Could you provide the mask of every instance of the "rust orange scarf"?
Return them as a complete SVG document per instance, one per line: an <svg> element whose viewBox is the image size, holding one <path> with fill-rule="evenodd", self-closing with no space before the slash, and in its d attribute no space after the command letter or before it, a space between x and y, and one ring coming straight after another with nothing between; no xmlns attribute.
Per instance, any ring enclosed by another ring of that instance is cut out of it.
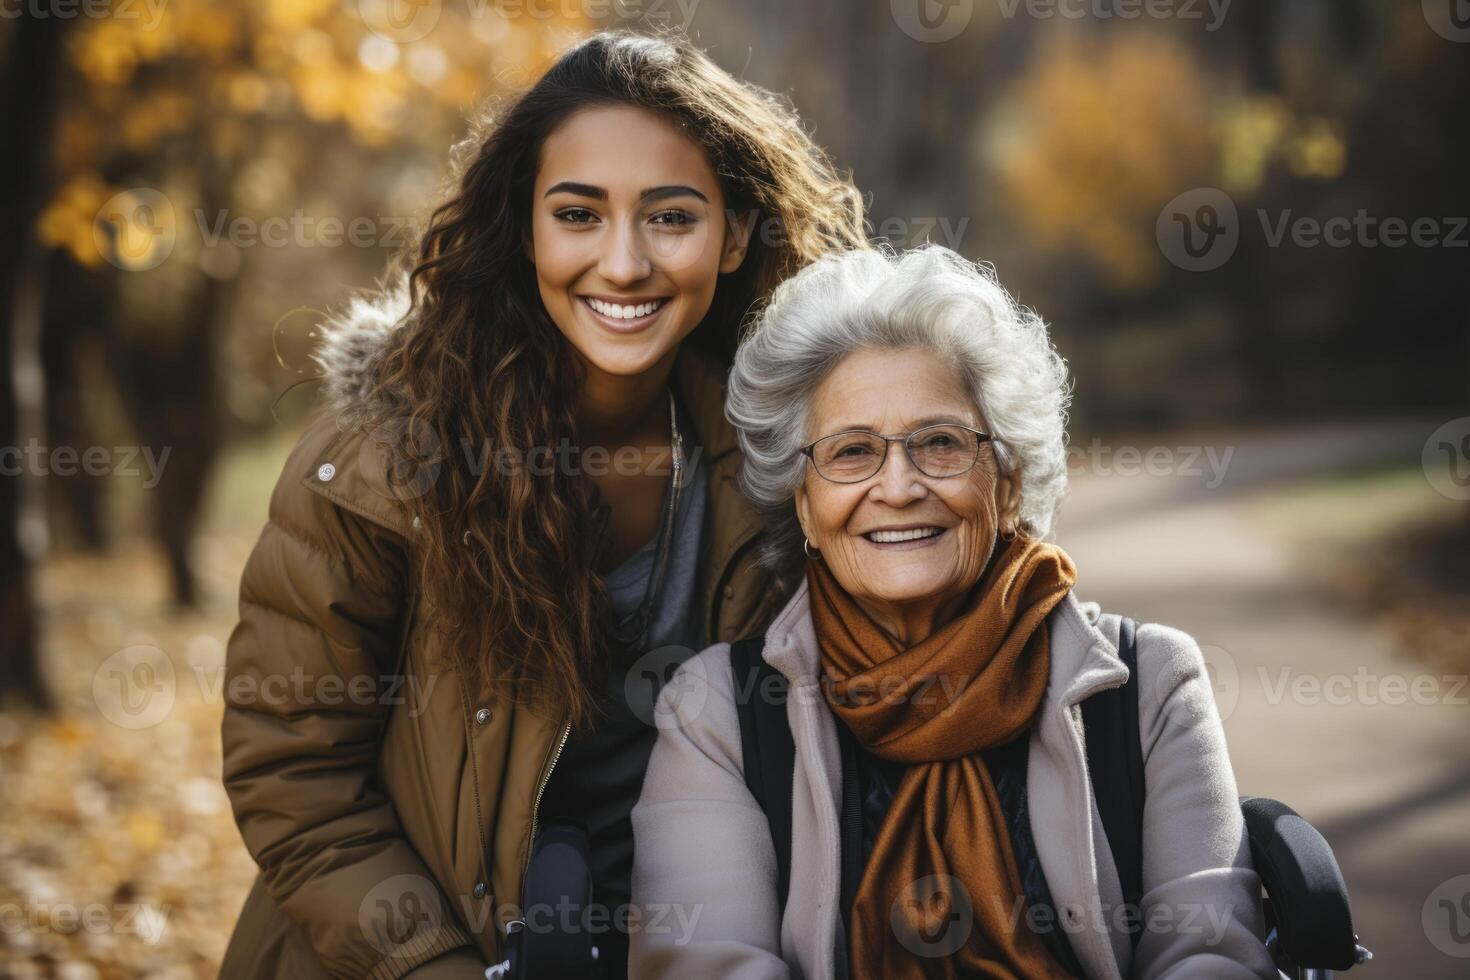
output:
<svg viewBox="0 0 1470 980"><path fill-rule="evenodd" d="M1074 564L1060 548L1018 536L997 555L960 614L917 645L904 649L875 624L839 585L820 558L807 562L812 618L821 653L825 695L834 713L873 755L909 764L881 826L855 895L849 939L849 975L856 980L875 978L977 977L1028 980L1068 977L1017 914L1024 893L998 796L980 751L1026 734L1048 683L1050 651L1046 618L1076 582Z"/></svg>

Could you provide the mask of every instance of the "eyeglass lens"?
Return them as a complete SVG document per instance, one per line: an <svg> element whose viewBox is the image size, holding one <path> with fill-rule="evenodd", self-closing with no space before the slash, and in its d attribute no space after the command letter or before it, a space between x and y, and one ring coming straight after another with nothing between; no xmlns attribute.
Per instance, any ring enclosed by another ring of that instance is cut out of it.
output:
<svg viewBox="0 0 1470 980"><path fill-rule="evenodd" d="M962 474L973 466L977 455L979 439L974 432L960 426L936 425L917 429L906 438L905 443L912 463L927 475L937 478ZM886 453L886 439L869 432L853 431L834 434L817 441L812 448L812 457L820 475L838 482L856 482L869 478L881 469Z"/></svg>

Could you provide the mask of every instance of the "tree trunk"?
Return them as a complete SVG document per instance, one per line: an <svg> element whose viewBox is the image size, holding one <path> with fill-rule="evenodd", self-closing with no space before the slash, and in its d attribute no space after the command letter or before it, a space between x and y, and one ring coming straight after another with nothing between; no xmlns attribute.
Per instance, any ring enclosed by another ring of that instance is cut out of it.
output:
<svg viewBox="0 0 1470 980"><path fill-rule="evenodd" d="M18 699L46 709L52 704L42 676L29 556L21 536L21 491L25 462L21 449L20 414L15 368L17 354L26 355L16 344L19 316L39 316L40 254L34 240L33 225L47 189L42 175L49 151L63 33L70 20L25 12L15 21L9 47L0 70L0 115L12 137L12 144L0 157L0 285L0 452L4 452L0 477L0 632L0 701ZM34 345L35 326L27 331Z"/></svg>

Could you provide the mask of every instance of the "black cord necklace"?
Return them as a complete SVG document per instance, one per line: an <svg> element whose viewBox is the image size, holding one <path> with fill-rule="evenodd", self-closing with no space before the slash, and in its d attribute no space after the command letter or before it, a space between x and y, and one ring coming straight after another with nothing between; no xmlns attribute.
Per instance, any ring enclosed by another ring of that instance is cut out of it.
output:
<svg viewBox="0 0 1470 980"><path fill-rule="evenodd" d="M682 437L678 424L675 399L670 388L669 401L671 435L672 475L667 504L661 516L653 562L642 601L637 609L614 624L611 631L613 639L627 652L637 655L645 651L648 643L656 606L667 572L681 493L684 484L685 466Z"/></svg>

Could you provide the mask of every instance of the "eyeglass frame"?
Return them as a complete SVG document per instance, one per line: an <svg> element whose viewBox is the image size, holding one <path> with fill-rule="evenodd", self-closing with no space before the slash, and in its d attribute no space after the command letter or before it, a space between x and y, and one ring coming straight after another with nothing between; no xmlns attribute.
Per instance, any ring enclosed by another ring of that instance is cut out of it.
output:
<svg viewBox="0 0 1470 980"><path fill-rule="evenodd" d="M904 442L905 453L911 465L919 472L931 479L947 479L969 473L978 462L981 445L994 442L993 435L963 424L954 422L935 422L915 429L902 436L887 436L864 429L847 429L825 435L801 448L800 452L810 460L813 469L824 479L840 485L852 485L866 481L881 473L886 464L891 442ZM872 436L884 442L884 453L873 473L859 479L847 481L836 480L826 475L815 461L813 450L816 444L825 440L848 434L862 434ZM924 470L915 459L908 441L916 434L925 430L941 427L949 427L963 429L977 436L975 454L969 467L960 472L943 476L937 476Z"/></svg>

